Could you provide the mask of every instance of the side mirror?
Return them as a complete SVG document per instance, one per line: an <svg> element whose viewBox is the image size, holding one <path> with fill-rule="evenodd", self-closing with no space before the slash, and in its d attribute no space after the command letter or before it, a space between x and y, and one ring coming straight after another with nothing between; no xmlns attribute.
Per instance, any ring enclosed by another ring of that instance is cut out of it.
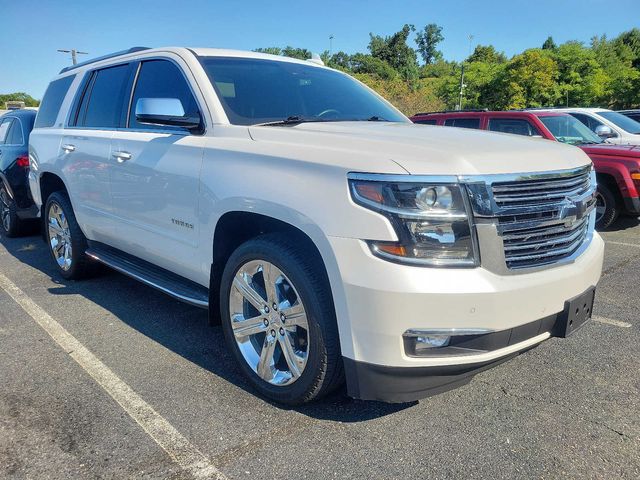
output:
<svg viewBox="0 0 640 480"><path fill-rule="evenodd" d="M600 138L605 139L611 138L617 136L615 132L608 126L604 125L598 125L595 130L595 132Z"/></svg>
<svg viewBox="0 0 640 480"><path fill-rule="evenodd" d="M135 111L135 118L140 123L152 125L171 126L183 127L191 130L199 128L201 124L201 119L199 115L195 116L186 116L181 101L176 98L139 98L136 104Z"/></svg>

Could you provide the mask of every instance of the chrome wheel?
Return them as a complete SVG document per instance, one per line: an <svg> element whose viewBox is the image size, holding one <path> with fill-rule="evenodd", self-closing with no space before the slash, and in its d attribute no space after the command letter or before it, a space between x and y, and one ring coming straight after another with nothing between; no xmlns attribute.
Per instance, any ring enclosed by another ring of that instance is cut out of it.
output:
<svg viewBox="0 0 640 480"><path fill-rule="evenodd" d="M596 224L600 223L606 212L607 207L606 200L600 192L596 192L596 209L595 207L596 214Z"/></svg>
<svg viewBox="0 0 640 480"><path fill-rule="evenodd" d="M262 260L252 260L242 265L235 275L229 298L229 308L231 325L236 343L244 359L254 372L263 380L273 385L282 386L292 384L301 376L307 363L309 348L309 330L305 308L295 287L283 272L273 264Z"/></svg>
<svg viewBox="0 0 640 480"><path fill-rule="evenodd" d="M71 235L68 222L62 208L56 203L51 203L48 211L47 220L49 241L52 253L58 265L62 270L67 271L72 267L72 250Z"/></svg>
<svg viewBox="0 0 640 480"><path fill-rule="evenodd" d="M1 188L0 191L0 218L3 227L6 232L10 232L11 228L11 215L10 204L11 200L5 188Z"/></svg>

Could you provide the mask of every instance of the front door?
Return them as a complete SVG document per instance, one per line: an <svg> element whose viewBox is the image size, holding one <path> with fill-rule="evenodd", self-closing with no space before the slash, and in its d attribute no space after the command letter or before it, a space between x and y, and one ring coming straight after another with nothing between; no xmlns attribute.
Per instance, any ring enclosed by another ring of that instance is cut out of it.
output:
<svg viewBox="0 0 640 480"><path fill-rule="evenodd" d="M195 281L201 280L202 274L197 257L199 225L198 217L199 179L203 157L204 137L178 127L162 127L138 123L135 113L138 100L144 98L178 98L187 114L199 114L198 105L181 69L176 63L167 59L155 59L141 62L133 93L127 128L115 132L112 141L111 156L115 163L111 171L111 192L118 233L117 248Z"/></svg>

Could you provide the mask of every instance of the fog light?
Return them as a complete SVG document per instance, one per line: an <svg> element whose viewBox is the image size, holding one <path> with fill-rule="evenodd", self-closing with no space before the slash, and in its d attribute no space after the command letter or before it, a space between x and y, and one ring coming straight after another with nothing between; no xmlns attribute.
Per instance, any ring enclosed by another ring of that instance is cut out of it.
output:
<svg viewBox="0 0 640 480"><path fill-rule="evenodd" d="M423 349L443 347L448 345L450 340L450 336L442 335L431 335L429 336L421 336L415 337L416 345L416 352Z"/></svg>

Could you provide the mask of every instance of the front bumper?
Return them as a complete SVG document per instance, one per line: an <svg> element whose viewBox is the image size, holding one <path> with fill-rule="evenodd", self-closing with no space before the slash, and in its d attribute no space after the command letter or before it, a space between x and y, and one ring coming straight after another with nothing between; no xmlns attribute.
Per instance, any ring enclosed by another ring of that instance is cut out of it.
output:
<svg viewBox="0 0 640 480"><path fill-rule="evenodd" d="M344 292L346 312L338 312L342 351L344 356L349 394L357 398L391 401L411 401L465 383L475 374L538 344L553 335L555 325L568 300L597 284L602 270L604 243L596 232L587 250L571 263L539 271L506 276L493 273L483 268L465 269L446 269L411 267L390 263L373 256L364 242L342 238L329 238L340 270ZM476 355L415 357L406 354L402 334L411 329L453 329L489 329L495 342L487 351Z"/></svg>

